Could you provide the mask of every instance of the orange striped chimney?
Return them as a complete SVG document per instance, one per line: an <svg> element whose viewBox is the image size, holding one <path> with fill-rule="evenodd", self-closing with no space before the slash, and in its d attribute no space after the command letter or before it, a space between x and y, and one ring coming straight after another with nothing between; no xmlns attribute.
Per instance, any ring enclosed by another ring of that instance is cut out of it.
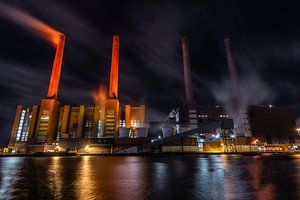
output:
<svg viewBox="0 0 300 200"><path fill-rule="evenodd" d="M118 77L119 59L119 36L115 35L113 36L112 53L111 66L110 77L109 94L109 98L118 98Z"/></svg>
<svg viewBox="0 0 300 200"><path fill-rule="evenodd" d="M62 64L63 56L65 41L65 36L62 34L61 34L57 36L57 43L55 57L51 75L48 91L47 97L50 98L57 98L60 77Z"/></svg>

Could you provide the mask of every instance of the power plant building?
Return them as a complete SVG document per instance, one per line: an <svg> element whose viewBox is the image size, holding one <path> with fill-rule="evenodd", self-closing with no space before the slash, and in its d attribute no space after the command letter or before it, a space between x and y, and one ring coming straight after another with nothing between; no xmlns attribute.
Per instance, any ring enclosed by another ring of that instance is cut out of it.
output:
<svg viewBox="0 0 300 200"><path fill-rule="evenodd" d="M253 137L257 138L259 142L263 143L274 144L285 144L294 143L298 140L299 142L299 136L296 130L296 125L293 111L291 107L285 106L281 106L277 107L277 106L270 105L268 106L249 106L248 109L249 126Z"/></svg>
<svg viewBox="0 0 300 200"><path fill-rule="evenodd" d="M143 128L146 126L145 111L145 105L136 106L126 105L125 106L125 127L128 128Z"/></svg>
<svg viewBox="0 0 300 200"><path fill-rule="evenodd" d="M25 106L21 105L17 107L12 129L11 136L8 147L18 152L26 152L26 145L40 146L39 151L44 150L50 145L58 145L61 140L68 139L94 139L112 137L114 138L119 137L119 129L124 123L126 128L137 130L134 128L144 128L146 124L145 121L145 105L135 106L126 105L124 109L125 115L121 120L121 106L118 97L119 39L117 35L113 36L112 55L109 88L107 98L102 99L93 106L82 105L78 106L65 105L61 105L57 99L58 89L62 63L64 46L65 39L64 35L60 35L56 48L56 52L53 65L47 97L41 100L40 106L36 105L32 106Z"/></svg>
<svg viewBox="0 0 300 200"><path fill-rule="evenodd" d="M296 125L294 116L293 111L290 107L284 106L280 106L266 105L256 106L252 105L247 107L245 118L246 116L244 127L247 127L247 131L251 133L252 137L256 139L261 143L276 144L280 144L295 143L296 140L300 140L296 130ZM206 120L219 120L223 118L231 118L230 114L226 110L226 108L218 106L198 106L198 115L199 121Z"/></svg>
<svg viewBox="0 0 300 200"><path fill-rule="evenodd" d="M194 99L194 97L192 87L191 70L189 53L189 49L188 42L186 38L182 38L182 50L183 64L184 74L185 94L185 100L183 104L180 108L180 121L182 126L189 129L197 128L198 124L197 117L197 103Z"/></svg>
<svg viewBox="0 0 300 200"><path fill-rule="evenodd" d="M18 105L16 112L15 117L12 128L11 135L8 147L11 148L17 147L24 148L25 145L30 141L31 141L34 134L36 124L36 120L38 111L38 106L36 105L32 106L34 107L25 106L20 105L19 107Z"/></svg>
<svg viewBox="0 0 300 200"><path fill-rule="evenodd" d="M17 106L15 117L12 128L10 141L8 147L14 151L19 152L53 151L59 144L66 143L86 145L86 141L92 142L96 147L90 149L97 149L97 145L106 145L106 152L110 150L113 140L119 149L134 144L151 143L163 138L179 137L180 139L168 145L188 144L197 146L192 148L205 148L204 142L211 141L207 146L218 144L221 149L221 143L232 148L233 140L236 136L247 137L248 139L252 136L262 143L292 143L298 137L291 108L258 106L246 106L242 104L237 74L231 51L229 40L225 40L226 51L229 70L229 76L233 91L231 105L219 106L199 106L193 95L190 60L188 43L186 38L182 38L182 49L185 92L185 100L178 110L174 110L169 114L169 119L163 122L155 122L148 124L146 120L146 105L121 105L118 96L119 58L119 39L117 35L113 36L109 86L108 91L96 101L95 105L61 105L57 98L65 40L64 35L59 35L56 50L47 97L41 100L40 105L29 106L21 105ZM208 131L198 132L198 128L207 121L227 121L225 119L235 119L237 112L238 113L239 126L245 130L237 129L241 135L230 132L233 128L232 120L227 128L222 124L222 140L214 140L220 136L217 130L212 129ZM184 138L180 138L178 135L187 131L193 132ZM232 108L234 104L234 115L227 110ZM210 137L207 141L206 137Z"/></svg>

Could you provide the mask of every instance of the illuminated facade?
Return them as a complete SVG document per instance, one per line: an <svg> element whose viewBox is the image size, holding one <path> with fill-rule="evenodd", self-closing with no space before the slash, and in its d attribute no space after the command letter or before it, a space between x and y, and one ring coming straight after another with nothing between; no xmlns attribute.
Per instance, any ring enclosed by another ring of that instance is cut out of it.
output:
<svg viewBox="0 0 300 200"><path fill-rule="evenodd" d="M10 141L8 147L18 152L31 152L52 150L67 141L75 142L80 140L91 141L95 142L90 144L101 144L110 146L112 141L117 141L125 146L132 143L136 140L131 138L138 138L145 141L151 137L166 137L173 136L176 130L177 134L183 131L197 128L199 124L208 120L220 120L224 118L232 118L224 108L220 107L199 107L194 99L192 89L191 73L187 40L183 38L182 43L185 87L185 100L182 106L176 111L172 111L169 116L169 120L161 123L152 123L150 129L155 131L148 131L146 121L146 112L145 105L140 105L136 106L126 105L122 108L118 96L119 51L119 36L113 36L112 55L109 86L107 91L104 87L100 87L99 92L94 98L96 104L91 106L83 105L76 106L66 105L61 105L57 99L58 90L65 38L61 34L56 43L57 48L48 91L47 98L41 100L40 106L36 105L32 106L18 106L12 128ZM280 108L272 108L252 107L247 110L244 118L246 130L262 142L281 143L288 143L294 141L295 129L295 125L291 110ZM202 144L207 135L209 140L219 138L220 134L213 135L215 132L198 133L189 136L188 140L193 141L197 141L198 148L200 143ZM233 140L237 135L228 135L229 139ZM40 150L31 150L35 148Z"/></svg>
<svg viewBox="0 0 300 200"><path fill-rule="evenodd" d="M60 107L59 119L58 117L57 131L56 140L57 141L61 140L59 139L62 138L68 138L69 136L69 131L68 133L69 127L69 118L71 106L67 105Z"/></svg>
<svg viewBox="0 0 300 200"><path fill-rule="evenodd" d="M63 56L65 40L65 36L62 34L60 34L55 37L57 41L55 41L56 47L56 52L52 69L52 71L47 94L47 99L42 99L37 121L34 140L34 144L51 144L56 138L57 123L59 114L59 108L60 104L57 99L58 90L59 86L59 82L61 71Z"/></svg>
<svg viewBox="0 0 300 200"><path fill-rule="evenodd" d="M111 66L109 88L107 92L102 86L94 98L97 104L93 106L79 105L81 106L61 105L57 99L58 90L62 61L65 39L63 35L60 35L55 43L56 47L56 52L48 90L47 98L41 100L40 106L36 105L32 107L19 105L17 109L13 125L9 144L9 148L17 150L19 152L26 152L26 144L30 144L32 149L34 145L43 146L41 150L46 149L52 145L56 145L64 139L76 139L80 138L93 139L97 139L105 137L119 137L119 128L123 126L119 124L121 120L121 109L118 97L119 44L119 37L115 35L113 37ZM134 106L126 105L124 111L126 115L123 120L126 127L137 129L145 128L145 106Z"/></svg>
<svg viewBox="0 0 300 200"><path fill-rule="evenodd" d="M40 108L38 116L35 135L34 142L40 144L45 144L43 143L51 144L56 134L56 129L58 116L59 108L59 103L57 100L53 99L42 99Z"/></svg>
<svg viewBox="0 0 300 200"><path fill-rule="evenodd" d="M105 103L105 136L109 136L116 137L118 136L118 125L120 117L120 111L119 113L120 108L119 101L118 99L107 99Z"/></svg>
<svg viewBox="0 0 300 200"><path fill-rule="evenodd" d="M120 104L118 98L118 84L119 62L119 36L115 35L113 37L112 52L111 65L109 90L108 99L105 100L105 108L104 112L106 113L104 115L105 119L104 118L105 133L104 131L105 136L109 136L116 137L118 136L118 128L120 116Z"/></svg>
<svg viewBox="0 0 300 200"><path fill-rule="evenodd" d="M98 106L87 106L83 105L77 106L72 107L68 105L66 105L60 108L59 122L58 120L56 140L58 141L62 138L99 138L103 136L103 124L100 120L99 116L100 111Z"/></svg>
<svg viewBox="0 0 300 200"><path fill-rule="evenodd" d="M126 105L125 106L125 120L124 118L121 122L120 120L120 126L122 126L128 128L144 128L145 126L145 105L136 106Z"/></svg>
<svg viewBox="0 0 300 200"><path fill-rule="evenodd" d="M26 106L20 106L22 105L18 106L16 112L11 133L11 136L8 147L12 148L16 145L21 145L29 143L31 140L35 130L35 124L38 110L38 106L36 104L32 107Z"/></svg>
<svg viewBox="0 0 300 200"><path fill-rule="evenodd" d="M146 118L145 105L134 106L128 105L124 105L126 106L122 109L121 116L119 123L119 127L120 129L119 131L120 137L133 137L131 138L140 137L146 137L147 133L146 132Z"/></svg>

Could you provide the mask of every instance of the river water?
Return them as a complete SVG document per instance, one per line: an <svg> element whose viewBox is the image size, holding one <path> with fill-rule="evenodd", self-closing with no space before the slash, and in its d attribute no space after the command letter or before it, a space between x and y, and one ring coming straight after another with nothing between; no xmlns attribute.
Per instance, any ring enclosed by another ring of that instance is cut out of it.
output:
<svg viewBox="0 0 300 200"><path fill-rule="evenodd" d="M272 157L221 155L186 155L182 156L155 156L151 157L133 156L115 156L99 157L93 156L71 157L42 157L38 158L18 157L0 157L0 199L113 199L133 200L138 199L178 199L182 200L195 199L201 199L205 200L212 199L261 199L265 200L272 199L300 199L300 156L284 157Z"/></svg>

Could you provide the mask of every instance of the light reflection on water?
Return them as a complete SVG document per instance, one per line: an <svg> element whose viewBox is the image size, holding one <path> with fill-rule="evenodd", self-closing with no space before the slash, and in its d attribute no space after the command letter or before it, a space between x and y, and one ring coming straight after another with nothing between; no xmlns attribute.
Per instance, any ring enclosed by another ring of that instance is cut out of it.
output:
<svg viewBox="0 0 300 200"><path fill-rule="evenodd" d="M0 175L1 173L0 192L0 197L8 197L12 195L13 189L10 187L13 185L20 179L19 170L20 166L21 167L20 163L22 162L22 158L11 158L9 159L2 159L1 162Z"/></svg>
<svg viewBox="0 0 300 200"><path fill-rule="evenodd" d="M49 167L48 174L49 187L53 192L53 194L55 198L59 198L60 197L62 192L63 180L61 174L62 170L61 168L63 167L60 162L62 158L58 157L53 157L51 160Z"/></svg>
<svg viewBox="0 0 300 200"><path fill-rule="evenodd" d="M142 199L236 199L300 199L300 157L292 157L274 158L219 155L195 156L173 156L139 157L134 156L122 157L94 157L90 156L78 157L23 158L13 157L0 158L0 199L123 199L127 200Z"/></svg>

